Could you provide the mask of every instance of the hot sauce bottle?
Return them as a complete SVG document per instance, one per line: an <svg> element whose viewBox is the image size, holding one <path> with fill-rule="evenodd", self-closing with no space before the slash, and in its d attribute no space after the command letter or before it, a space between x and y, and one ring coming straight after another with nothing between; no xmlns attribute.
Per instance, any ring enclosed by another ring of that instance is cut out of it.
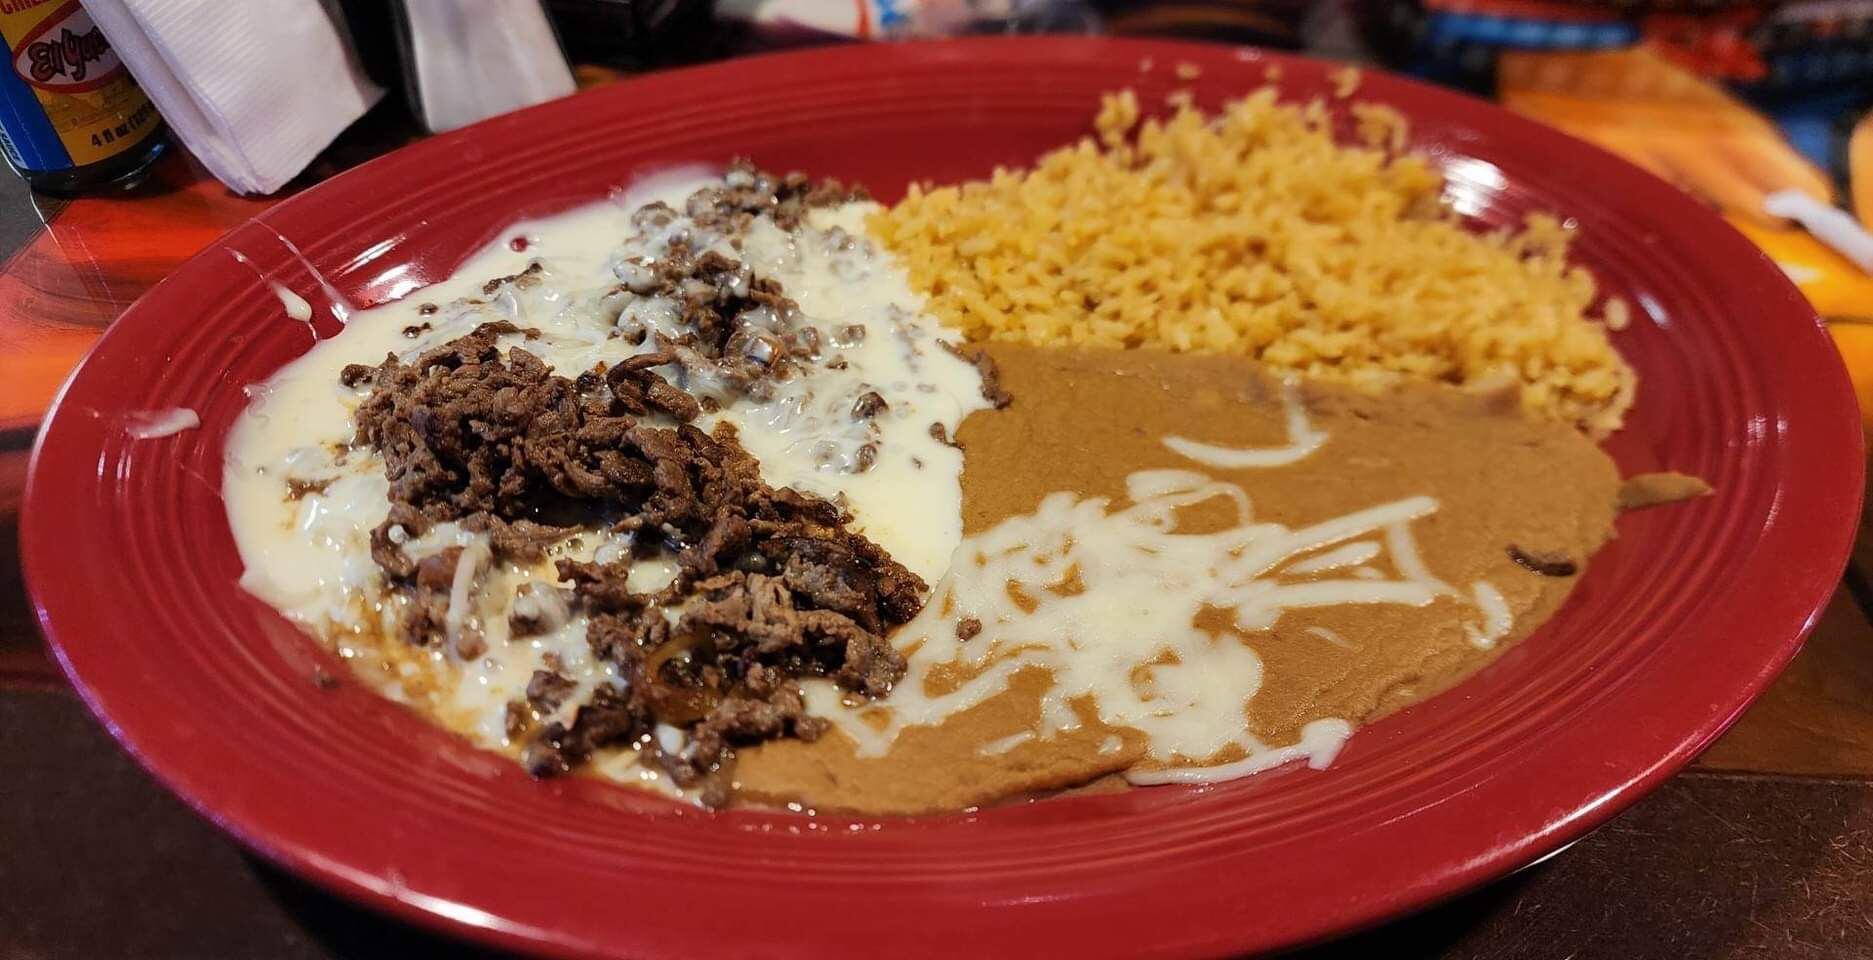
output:
<svg viewBox="0 0 1873 960"><path fill-rule="evenodd" d="M77 0L0 0L0 38L4 38L11 60L0 71L0 145L10 165L35 189L56 194L72 194L125 185L138 179L162 152L166 143L161 117Z"/></svg>

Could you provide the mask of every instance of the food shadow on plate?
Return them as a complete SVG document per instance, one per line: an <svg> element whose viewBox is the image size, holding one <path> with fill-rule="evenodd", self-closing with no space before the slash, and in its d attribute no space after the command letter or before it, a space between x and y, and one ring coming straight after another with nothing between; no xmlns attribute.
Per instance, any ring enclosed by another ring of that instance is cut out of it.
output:
<svg viewBox="0 0 1873 960"><path fill-rule="evenodd" d="M247 860L266 891L326 954L339 960L357 960L441 958L476 960L508 960L520 955L478 947L422 929L346 901L250 856ZM1405 957L1463 956L1452 949L1467 941L1478 922L1509 907L1534 875L1547 868L1542 865L1420 914L1344 939L1284 955L1295 960L1328 960L1384 954Z"/></svg>
<svg viewBox="0 0 1873 960"><path fill-rule="evenodd" d="M346 901L249 855L247 861L264 889L327 955L343 960L446 958L472 960L508 960L519 956L436 934ZM1293 960L1329 960L1382 954L1405 957L1467 956L1458 946L1472 942L1476 927L1493 915L1508 910L1529 884L1549 868L1543 863L1433 909L1342 939L1285 955Z"/></svg>
<svg viewBox="0 0 1873 960"><path fill-rule="evenodd" d="M348 960L448 958L452 960L504 960L518 955L471 945L458 939L443 936L346 901L250 855L244 857L263 889L327 956Z"/></svg>
<svg viewBox="0 0 1873 960"><path fill-rule="evenodd" d="M1866 899L1860 865L1866 852L1862 789L1858 784L1814 778L1695 773L1669 781L1646 801L1549 858L1458 898L1348 937L1285 954L1291 960L1333 960L1374 956L1425 958L1613 956L1728 956L1757 951L1776 956L1860 956L1858 916ZM335 958L422 957L495 958L509 956L447 939L343 901L251 857L246 858L260 885L327 955ZM1792 935L1812 949L1793 952L1773 949ZM1749 892L1736 897L1712 897L1713 888Z"/></svg>

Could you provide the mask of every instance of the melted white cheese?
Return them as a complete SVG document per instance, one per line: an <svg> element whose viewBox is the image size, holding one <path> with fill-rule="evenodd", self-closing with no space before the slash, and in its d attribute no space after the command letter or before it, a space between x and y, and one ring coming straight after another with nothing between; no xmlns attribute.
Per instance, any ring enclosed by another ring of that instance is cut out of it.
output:
<svg viewBox="0 0 1873 960"><path fill-rule="evenodd" d="M1165 445L1181 456L1205 465L1223 469L1267 468L1287 465L1300 461L1318 449L1327 439L1327 435L1314 429L1306 417L1304 408L1298 400L1296 384L1289 382L1282 386L1289 441L1285 446L1267 448L1232 448L1197 442L1177 436L1164 437Z"/></svg>
<svg viewBox="0 0 1873 960"><path fill-rule="evenodd" d="M174 435L200 426L200 417L192 408L168 408L159 410L137 411L127 414L125 429L127 434L134 439L155 439Z"/></svg>
<svg viewBox="0 0 1873 960"><path fill-rule="evenodd" d="M1466 635L1476 647L1487 649L1491 647L1509 632L1513 625L1513 614L1506 600L1497 588L1486 581L1479 580L1472 583L1471 594L1478 609L1484 615L1481 625L1465 625Z"/></svg>
<svg viewBox="0 0 1873 960"><path fill-rule="evenodd" d="M1320 626L1310 626L1304 629L1306 634L1320 638L1334 645L1347 649L1357 649L1357 645L1347 639L1336 631Z"/></svg>
<svg viewBox="0 0 1873 960"><path fill-rule="evenodd" d="M978 371L938 344L939 328L925 314L903 271L871 249L862 224L875 205L856 203L813 213L805 230L788 234L758 220L744 242L742 254L758 275L775 277L828 341L828 361L843 358L844 370L819 366L812 376L786 381L773 400L760 404L738 403L721 414L737 424L743 445L761 461L765 480L834 499L842 493L856 520L855 528L888 549L893 557L932 584L941 577L961 536L961 451L932 437L931 424L942 424L950 437L967 414L985 408ZM854 401L867 392L877 392L888 407L866 421L852 418ZM877 443L876 461L867 471L848 473L866 442ZM879 431L874 441L867 422Z"/></svg>
<svg viewBox="0 0 1873 960"><path fill-rule="evenodd" d="M1295 608L1348 604L1424 604L1457 593L1425 567L1409 527L1438 508L1430 497L1409 497L1296 529L1255 520L1243 488L1188 470L1141 471L1128 478L1128 507L1057 492L1032 512L964 541L960 524L962 453L930 435L934 423L951 437L967 414L984 407L977 371L938 344L939 331L901 271L863 236L868 203L814 212L802 228L784 232L763 219L736 246L682 219L641 234L630 213L652 199L675 206L708 179L688 170L640 184L611 201L511 227L448 280L390 304L341 316L349 324L260 386L231 434L223 487L248 589L354 656L349 635L394 636L402 605L370 558L368 536L389 509L382 460L368 448L352 448L351 414L365 394L338 384L344 365L414 355L498 319L543 332L523 346L566 377L655 348L654 338L635 346L621 328L677 333L678 305L656 296L642 258L658 256L677 232L780 282L801 315L770 321L815 326L826 344L821 356L758 402L694 376L683 387L727 402L698 425L732 422L769 482L834 498L852 510L856 527L938 588L920 616L892 639L909 653L909 674L883 705L851 705L827 682L806 684L810 709L838 725L867 757L884 753L904 728L934 724L1006 690L1016 671L1041 666L1053 675L1039 726L985 746L995 756L1079 725L1070 703L1088 698L1103 722L1142 734L1148 763L1127 773L1134 783L1215 781L1301 759L1324 767L1352 730L1343 719L1310 722L1296 744L1265 744L1245 731L1245 712L1261 685L1263 665L1250 640ZM586 622L553 591L551 565L492 564L484 539L445 522L402 545L416 559L461 546L446 622L449 636L481 651L466 663L441 650L419 651L445 685L426 694L445 722L485 745L505 744L505 710L548 659L578 687L551 719L563 720L600 685L621 681L585 644ZM1167 437L1166 446L1197 463L1230 470L1296 463L1327 442L1288 390L1288 443L1247 451ZM1512 620L1499 592L1479 581L1468 593L1482 615L1470 638L1486 646L1506 635ZM1228 529L1199 535L1177 530L1178 510L1214 499L1233 505L1239 521ZM601 774L674 792L668 779L626 750L593 758ZM623 538L594 531L555 548L554 557L610 560L627 554ZM654 591L674 574L666 557L633 568L632 587ZM929 693L932 673L960 664L970 679L944 694ZM1228 611L1235 630L1216 636L1194 625L1203 609ZM546 633L515 638L508 619L515 610L547 620ZM387 673L392 697L425 672L406 660ZM481 289L486 280L519 273L537 261L540 281ZM874 392L885 405L869 418L853 416L855 401ZM982 634L964 644L955 628L966 617L982 622ZM307 312L288 291L279 297L294 320ZM678 747L681 732L669 727L653 735ZM1369 565L1385 555L1394 575Z"/></svg>
<svg viewBox="0 0 1873 960"><path fill-rule="evenodd" d="M308 301L277 281L271 281L270 285L275 295L280 301L283 309L289 318L301 322L310 322L313 315L312 307Z"/></svg>
<svg viewBox="0 0 1873 960"><path fill-rule="evenodd" d="M1362 565L1378 557L1383 550L1378 544L1370 541L1360 541L1344 545L1291 565L1289 571L1298 575L1319 573Z"/></svg>
<svg viewBox="0 0 1873 960"><path fill-rule="evenodd" d="M1248 637L1271 628L1290 609L1351 604L1424 605L1455 592L1424 567L1409 525L1439 509L1432 497L1407 497L1299 528L1256 521L1244 489L1189 470L1150 470L1129 475L1128 506L1114 511L1105 499L1053 493L1031 514L1010 518L961 544L931 602L895 639L900 649L910 649L909 672L885 702L853 705L825 682L807 686L808 705L852 738L860 756L879 757L909 727L936 725L1009 689L1014 674L1037 666L1051 674L1036 735L1044 738L1082 725L1073 703L1090 703L1102 723L1143 733L1149 764L1126 773L1133 783L1206 782L1242 776L1298 759L1325 767L1353 729L1344 719L1323 717L1305 726L1296 744L1268 745L1246 731L1246 712L1262 684L1263 666ZM1291 391L1287 396L1290 445L1258 450L1197 445L1195 460L1233 465L1280 465L1308 455L1328 439L1307 422L1303 408ZM1194 534L1178 530L1178 511L1217 499L1233 507L1237 523L1214 533ZM1235 631L1215 635L1196 624L1206 609L1230 613ZM1397 576L1387 577L1364 564L1380 555L1375 536L1384 541ZM931 679L960 667L966 681L934 694ZM982 754L997 755L1024 741L1021 733L981 747ZM1501 626L1501 613L1476 593L1491 629ZM967 641L959 637L958 623L976 619L982 629ZM1168 446L1187 455L1193 445L1166 440ZM1328 575L1356 564L1363 573Z"/></svg>
<svg viewBox="0 0 1873 960"><path fill-rule="evenodd" d="M511 226L446 280L395 302L347 314L345 328L248 392L254 401L231 430L223 488L248 590L353 656L365 656L361 636L394 636L403 600L389 591L369 553L369 535L389 511L383 461L368 447L353 448L352 413L367 393L339 385L339 372L349 363L377 364L389 353L408 359L495 319L541 330L538 340L502 337L502 348L523 347L568 377L655 347L618 334L633 322L674 334L675 304L616 289L633 283L636 258L659 255L677 230L689 230L697 247L744 260L755 275L774 277L801 309L793 323L818 327L830 348L763 403L739 398L698 422L731 421L771 484L808 490L846 503L859 529L932 583L961 539L960 453L929 435L934 422L952 436L966 414L984 406L978 372L936 344L937 326L898 268L862 235L869 203L819 211L792 233L761 220L742 251L680 217L666 229L639 236L630 214L645 203L662 200L680 211L692 190L717 180L694 168L651 177L603 203ZM583 617L560 608L556 628L536 637L513 638L508 621L515 605L554 604L552 565L489 564L485 540L447 522L402 545L416 559L456 546L465 547L453 581L447 620L449 637L478 636L483 651L465 663L442 651L419 651L446 686L427 694L445 722L489 746L505 743L505 712L550 653L578 687L553 719L562 719L601 683L618 683L616 670L590 655ZM553 557L614 559L627 544L606 533L588 533L555 549ZM630 574L633 589L656 590L675 574L668 557L641 562ZM628 754L594 762L603 773L668 787L667 778L633 767ZM856 397L877 392L887 406L867 423L850 415ZM488 280L520 273L537 261L539 282L482 288ZM869 442L876 450L870 470L850 473L858 448ZM406 662L388 674L410 683L425 672ZM304 320L296 294L278 293L289 316ZM863 324L864 338L844 337L832 348L833 334ZM290 480L305 489L297 500L288 495ZM393 678L385 692L409 697Z"/></svg>

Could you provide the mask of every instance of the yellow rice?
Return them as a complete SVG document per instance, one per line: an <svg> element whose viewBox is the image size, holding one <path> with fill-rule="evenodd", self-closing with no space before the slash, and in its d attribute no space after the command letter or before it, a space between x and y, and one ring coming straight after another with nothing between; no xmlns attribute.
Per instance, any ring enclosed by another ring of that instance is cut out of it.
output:
<svg viewBox="0 0 1873 960"><path fill-rule="evenodd" d="M988 181L919 189L873 218L872 229L903 262L939 317L971 339L1246 354L1284 372L1377 386L1404 374L1483 390L1519 383L1525 409L1600 434L1616 429L1633 396L1635 375L1609 343L1604 324L1588 314L1597 297L1591 276L1565 262L1568 233L1552 217L1533 217L1521 230L1480 235L1465 229L1440 200L1444 181L1421 157L1398 154L1406 132L1403 118L1383 106L1355 105L1359 144L1335 144L1324 104L1284 105L1268 88L1229 104L1212 120L1176 97L1170 117L1139 122L1140 106L1130 91L1104 98L1091 137L1046 154L1028 171L997 170ZM1616 326L1626 317L1620 303L1608 309Z"/></svg>

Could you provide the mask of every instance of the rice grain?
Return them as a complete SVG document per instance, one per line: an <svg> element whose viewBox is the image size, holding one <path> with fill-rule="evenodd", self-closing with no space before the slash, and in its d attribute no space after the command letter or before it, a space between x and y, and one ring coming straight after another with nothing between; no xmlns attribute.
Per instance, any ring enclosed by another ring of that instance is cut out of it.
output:
<svg viewBox="0 0 1873 960"><path fill-rule="evenodd" d="M1181 98L1167 118L1140 121L1139 100L1129 90L1103 98L1093 136L1044 154L1029 171L998 170L986 181L911 190L901 202L873 216L872 230L902 261L938 316L971 340L1234 353L1253 357L1277 370L1376 387L1404 375L1484 390L1519 382L1524 409L1602 435L1618 428L1637 381L1591 312L1597 300L1594 278L1565 259L1570 234L1554 217L1532 216L1520 230L1480 233L1466 227L1442 200L1445 180L1422 157L1402 152L1408 132L1402 115L1372 103L1352 106L1359 144L1337 144L1324 101L1287 105L1266 88L1227 105L1212 119ZM1624 304L1608 311L1615 327L1625 320Z"/></svg>

